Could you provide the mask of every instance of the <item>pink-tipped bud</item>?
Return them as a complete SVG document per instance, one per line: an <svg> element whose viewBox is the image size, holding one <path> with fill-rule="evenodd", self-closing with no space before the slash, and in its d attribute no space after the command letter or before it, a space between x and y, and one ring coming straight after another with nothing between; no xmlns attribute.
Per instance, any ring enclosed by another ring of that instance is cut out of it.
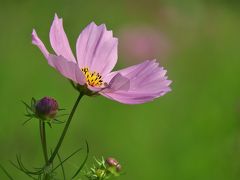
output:
<svg viewBox="0 0 240 180"><path fill-rule="evenodd" d="M54 118L57 113L58 109L58 105L57 101L53 98L49 97L45 97L36 102L35 106L36 114L41 117L46 118Z"/></svg>
<svg viewBox="0 0 240 180"><path fill-rule="evenodd" d="M118 173L119 172L120 172L122 168L118 161L114 158L110 157L106 159L106 163L111 167L115 167Z"/></svg>

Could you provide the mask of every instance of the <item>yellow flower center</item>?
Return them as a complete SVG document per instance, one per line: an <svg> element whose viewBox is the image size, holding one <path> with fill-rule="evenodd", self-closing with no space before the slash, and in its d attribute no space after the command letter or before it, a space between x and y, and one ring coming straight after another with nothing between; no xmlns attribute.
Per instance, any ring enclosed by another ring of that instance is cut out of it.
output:
<svg viewBox="0 0 240 180"><path fill-rule="evenodd" d="M99 87L103 85L103 82L102 77L99 73L95 72L91 72L90 73L89 68L81 68L81 70L85 76L87 84L93 87Z"/></svg>

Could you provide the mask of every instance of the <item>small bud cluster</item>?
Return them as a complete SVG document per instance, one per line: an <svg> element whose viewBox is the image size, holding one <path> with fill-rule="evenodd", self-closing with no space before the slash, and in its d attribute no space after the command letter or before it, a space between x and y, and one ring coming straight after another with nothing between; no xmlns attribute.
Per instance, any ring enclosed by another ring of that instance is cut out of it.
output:
<svg viewBox="0 0 240 180"><path fill-rule="evenodd" d="M103 180L108 179L112 177L116 177L120 175L121 169L122 169L120 164L119 163L116 159L110 157L105 160L102 156L102 159L100 160L95 159L96 163L89 171L89 172L86 173L86 177L90 180Z"/></svg>

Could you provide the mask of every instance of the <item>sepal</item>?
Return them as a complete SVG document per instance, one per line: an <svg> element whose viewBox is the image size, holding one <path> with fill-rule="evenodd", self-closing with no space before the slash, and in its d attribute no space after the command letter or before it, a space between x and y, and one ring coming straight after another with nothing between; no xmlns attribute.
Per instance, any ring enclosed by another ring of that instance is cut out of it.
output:
<svg viewBox="0 0 240 180"><path fill-rule="evenodd" d="M65 110L66 109L59 108L57 102L52 97L51 100L55 103L50 104L51 105L54 104L54 106L52 107L46 107L50 109L44 109L46 111L44 112L42 108L40 112L39 108L39 105L43 105L41 106L47 105L45 106L50 105L48 104L41 103L48 98L50 97L45 97L37 101L35 98L32 98L30 104L27 103L23 101L21 101L25 106L26 110L26 114L25 115L27 118L28 119L24 121L23 124L24 125L34 118L43 121L49 125L51 128L52 126L52 124L61 124L66 122L57 119L61 117L69 114L57 114L57 112Z"/></svg>

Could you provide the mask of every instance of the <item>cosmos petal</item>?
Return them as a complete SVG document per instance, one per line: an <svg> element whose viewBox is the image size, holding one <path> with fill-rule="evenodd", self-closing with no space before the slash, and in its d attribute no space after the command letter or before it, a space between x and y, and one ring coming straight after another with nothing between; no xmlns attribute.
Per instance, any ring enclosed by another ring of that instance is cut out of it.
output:
<svg viewBox="0 0 240 180"><path fill-rule="evenodd" d="M117 73L111 80L108 85L108 89L107 87L106 90L103 92L113 92L122 90L127 91L129 90L130 86L130 80L126 77L123 76L119 73Z"/></svg>
<svg viewBox="0 0 240 180"><path fill-rule="evenodd" d="M55 16L53 22L51 26L50 33L49 32L50 41L51 45L55 52L58 56L63 56L66 60L74 62L76 62L75 58L72 52L66 35L63 28L63 22L62 18L58 18L58 17L55 13Z"/></svg>
<svg viewBox="0 0 240 180"><path fill-rule="evenodd" d="M111 73L105 80L113 83L109 88L100 92L103 96L126 104L138 104L143 103L154 100L154 99L163 95L171 90L169 86L171 81L167 80L167 77L165 76L166 72L162 67L159 67L159 65L155 60L151 61L146 61L140 64L133 66ZM129 89L115 89L110 87L115 87L114 84L121 84L123 80L126 82L126 77L129 81ZM113 79L119 74L121 74L122 78L118 78L118 80L112 82L111 78Z"/></svg>
<svg viewBox="0 0 240 180"><path fill-rule="evenodd" d="M107 30L105 25L101 24L103 25L98 26L93 22L92 22L82 31L78 38L76 46L77 56L78 63L80 68L88 67L92 72L94 71L99 73L104 76L105 75L111 71L115 65L117 61L117 46L118 42L117 38L113 38L112 31Z"/></svg>
<svg viewBox="0 0 240 180"><path fill-rule="evenodd" d="M36 45L40 50L42 52L46 59L48 59L49 52L48 51L45 46L41 40L38 36L35 30L36 29L33 29L32 34L32 44Z"/></svg>
<svg viewBox="0 0 240 180"><path fill-rule="evenodd" d="M77 64L69 61L64 58L65 57L53 55L50 54L49 56L49 60L50 62L56 70L60 72L62 75L78 84L83 85L87 82L85 82L85 77L82 72L79 68Z"/></svg>

